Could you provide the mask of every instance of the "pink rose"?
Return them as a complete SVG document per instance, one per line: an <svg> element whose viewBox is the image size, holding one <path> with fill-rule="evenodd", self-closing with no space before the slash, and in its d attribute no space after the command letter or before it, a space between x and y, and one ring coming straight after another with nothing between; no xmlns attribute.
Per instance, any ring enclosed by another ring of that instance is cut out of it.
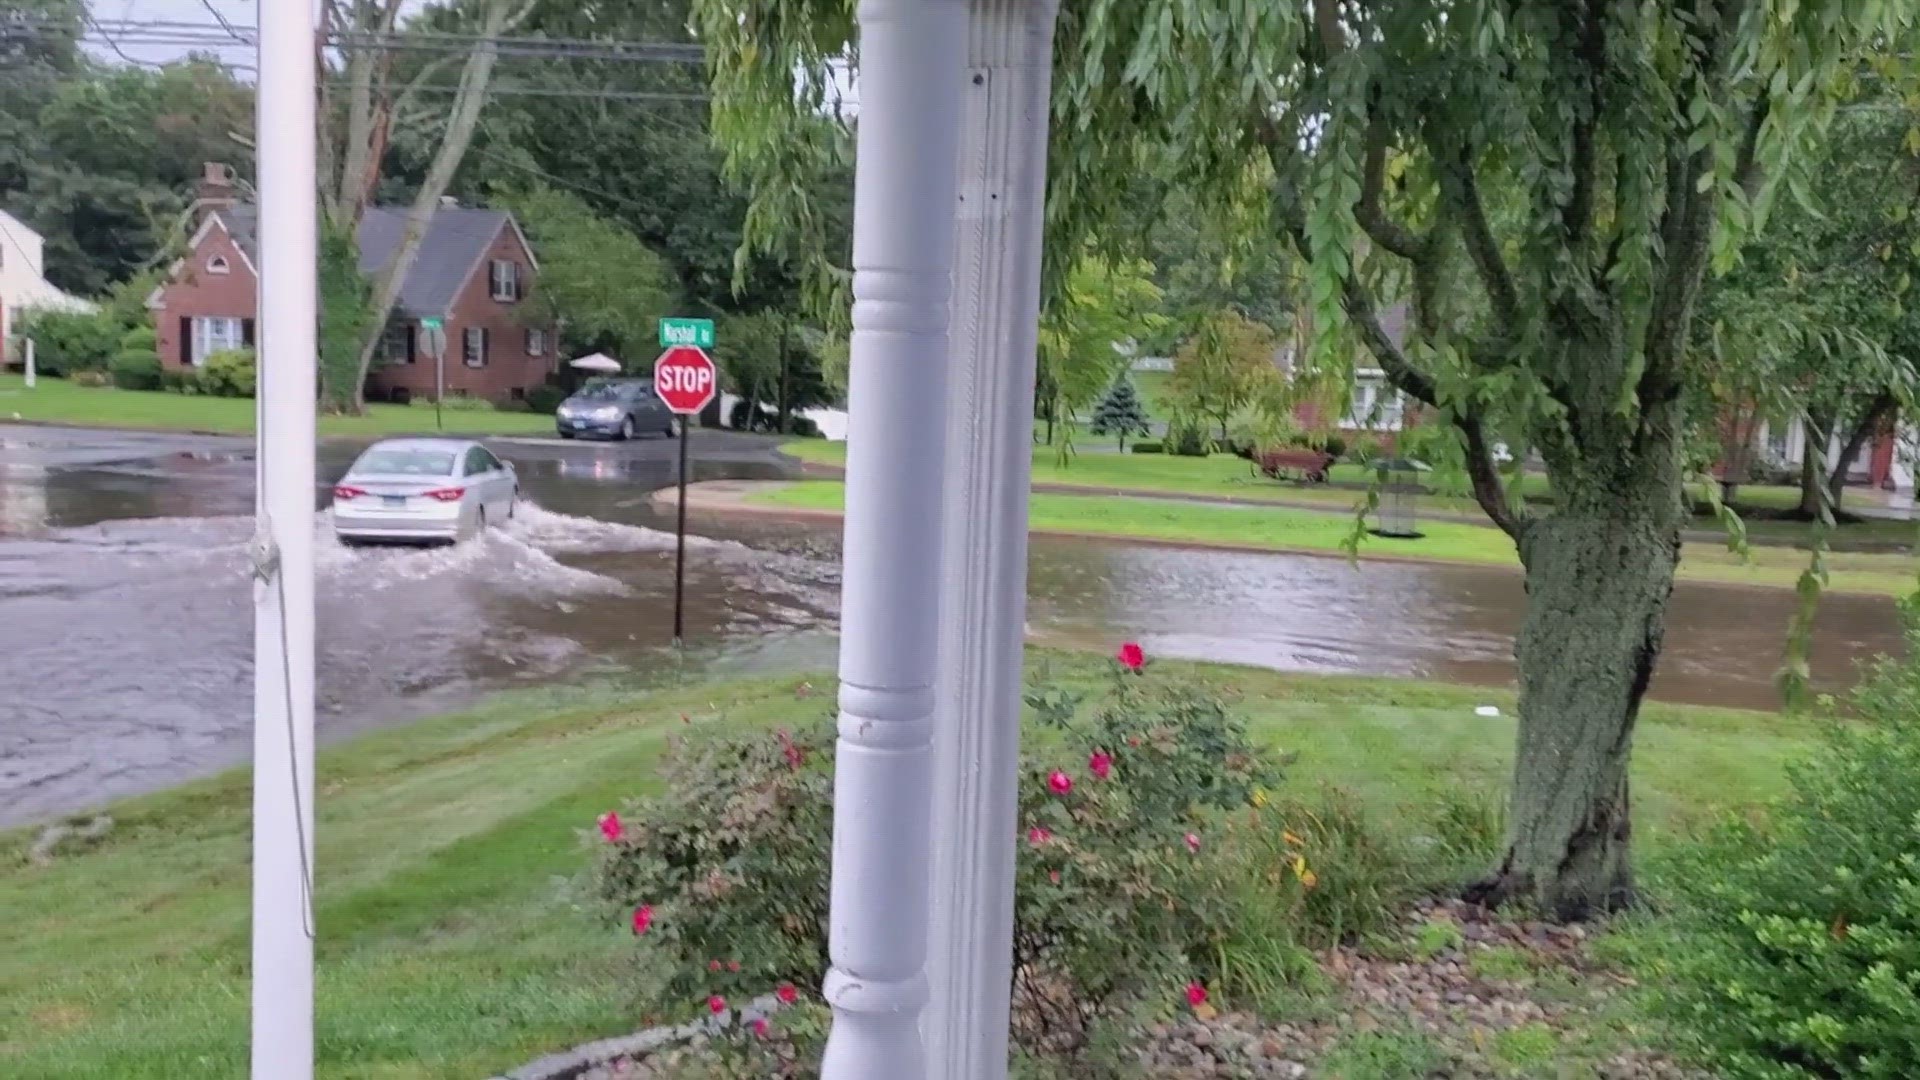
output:
<svg viewBox="0 0 1920 1080"><path fill-rule="evenodd" d="M784 1005L792 1005L799 999L799 993L796 987L790 983L782 983L775 991L776 998Z"/></svg>
<svg viewBox="0 0 1920 1080"><path fill-rule="evenodd" d="M723 996L715 995L709 998L707 1004L710 1013L716 1015L723 1013L727 1010L727 1001Z"/></svg>
<svg viewBox="0 0 1920 1080"><path fill-rule="evenodd" d="M1132 642L1127 642L1120 647L1116 655L1118 662L1129 671L1138 672L1143 669L1145 662L1144 652L1139 644Z"/></svg>
<svg viewBox="0 0 1920 1080"><path fill-rule="evenodd" d="M1050 830L1043 827L1035 826L1029 830L1027 837L1031 846L1037 847L1045 845L1051 838Z"/></svg>
<svg viewBox="0 0 1920 1080"><path fill-rule="evenodd" d="M1064 796L1070 793L1073 789L1073 781L1064 771L1054 770L1048 777L1048 787L1055 795Z"/></svg>
<svg viewBox="0 0 1920 1080"><path fill-rule="evenodd" d="M1189 832L1185 836L1184 840L1191 853L1198 853L1201 847L1201 840L1196 833Z"/></svg>
<svg viewBox="0 0 1920 1080"><path fill-rule="evenodd" d="M1208 999L1208 992L1202 984L1196 981L1189 983L1185 991L1186 999L1190 1006L1197 1007L1206 1003Z"/></svg>
<svg viewBox="0 0 1920 1080"><path fill-rule="evenodd" d="M617 843L623 838L623 826L618 813L609 811L598 819L598 824L601 834L608 843Z"/></svg>
<svg viewBox="0 0 1920 1080"><path fill-rule="evenodd" d="M1089 759L1089 769L1097 778L1103 780L1108 779L1112 771L1113 757L1103 750L1094 752Z"/></svg>
<svg viewBox="0 0 1920 1080"><path fill-rule="evenodd" d="M653 920L653 910L650 905L641 905L634 910L632 920L633 934L638 935L643 935L647 933Z"/></svg>
<svg viewBox="0 0 1920 1080"><path fill-rule="evenodd" d="M768 1037L770 1030L770 1022L765 1018L757 1018L750 1024L750 1028L756 1037L763 1039Z"/></svg>

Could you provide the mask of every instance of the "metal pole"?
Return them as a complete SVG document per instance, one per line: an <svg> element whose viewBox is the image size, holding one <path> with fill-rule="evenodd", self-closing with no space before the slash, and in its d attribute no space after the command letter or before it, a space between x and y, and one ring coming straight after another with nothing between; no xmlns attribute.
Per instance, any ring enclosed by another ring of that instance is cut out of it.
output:
<svg viewBox="0 0 1920 1080"><path fill-rule="evenodd" d="M970 0L969 67L959 177L961 215L956 229L952 372L947 426L940 650L935 740L934 873L929 974L932 996L926 1027L931 1076L945 1080L1005 1080L1008 1067L1022 670L1026 605L1028 499L1033 446L1036 351L1054 0Z"/></svg>
<svg viewBox="0 0 1920 1080"><path fill-rule="evenodd" d="M441 347L435 352L436 370L435 415L436 423L436 430L444 430L442 419L442 403L444 396L444 357L445 349L443 336Z"/></svg>
<svg viewBox="0 0 1920 1080"><path fill-rule="evenodd" d="M254 732L251 1076L256 1080L310 1080L313 1074L313 743L315 435L317 278L315 29L309 4L296 0L262 0L259 6L257 107L259 228L259 377L254 612Z"/></svg>
<svg viewBox="0 0 1920 1080"><path fill-rule="evenodd" d="M919 1027L928 992L925 971L928 934L934 677L937 665L945 386L955 213L960 97L965 85L966 11L964 0L862 0L853 251L854 266L840 657L840 705L829 931L831 967L823 988L834 1018L822 1065L822 1080L924 1080L928 1070Z"/></svg>
<svg viewBox="0 0 1920 1080"><path fill-rule="evenodd" d="M28 337L25 341L24 374L24 383L26 388L31 389L36 386L36 347L35 340Z"/></svg>
<svg viewBox="0 0 1920 1080"><path fill-rule="evenodd" d="M673 633L674 646L678 647L683 643L684 579L686 535L688 468L690 416L682 413L680 421L676 544Z"/></svg>

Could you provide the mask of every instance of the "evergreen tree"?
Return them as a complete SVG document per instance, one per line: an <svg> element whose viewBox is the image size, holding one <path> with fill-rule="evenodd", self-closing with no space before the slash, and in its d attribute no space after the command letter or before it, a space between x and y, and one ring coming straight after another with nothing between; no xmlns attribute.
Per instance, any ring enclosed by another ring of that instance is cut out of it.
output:
<svg viewBox="0 0 1920 1080"><path fill-rule="evenodd" d="M1120 451L1124 452L1126 438L1133 434L1149 433L1148 418L1131 379L1124 370L1116 378L1095 408L1090 427L1092 434L1115 434L1118 438Z"/></svg>

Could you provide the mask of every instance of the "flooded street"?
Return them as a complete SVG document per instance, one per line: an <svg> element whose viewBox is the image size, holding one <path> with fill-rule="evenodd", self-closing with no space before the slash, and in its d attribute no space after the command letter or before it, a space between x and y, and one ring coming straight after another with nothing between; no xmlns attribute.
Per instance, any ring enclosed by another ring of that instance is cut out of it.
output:
<svg viewBox="0 0 1920 1080"><path fill-rule="evenodd" d="M0 825L31 821L243 762L250 745L252 635L245 545L251 526L252 461L247 440L0 427ZM470 544L431 550L341 548L323 522L318 568L319 724L326 740L458 705L499 688L604 679L647 681L670 668L672 525L647 499L672 479L672 442L576 446L541 440L492 440L489 445L517 466L526 496L516 520ZM1136 544L1036 539L1031 562L1030 630L1038 642L1103 648L1129 636L1158 654L1301 670L1406 675L1502 685L1511 679L1511 640L1523 599L1517 574L1470 568L1371 563L1357 570L1336 559L1173 550ZM831 668L838 582L837 528L762 518L695 519L688 578L688 633L697 666L726 671ZM1792 597L1788 592L1682 585L1653 693L1668 700L1768 706ZM1845 597L1824 602L1815 667L1823 686L1843 685L1854 661L1900 645L1890 601ZM766 441L705 431L696 436L695 478L777 478L788 470ZM323 447L321 484L342 472L355 447Z"/></svg>

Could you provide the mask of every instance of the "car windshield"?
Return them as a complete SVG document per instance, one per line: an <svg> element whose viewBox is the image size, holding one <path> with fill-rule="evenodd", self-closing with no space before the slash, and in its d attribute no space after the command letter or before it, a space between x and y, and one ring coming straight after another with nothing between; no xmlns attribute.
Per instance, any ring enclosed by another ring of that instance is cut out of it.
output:
<svg viewBox="0 0 1920 1080"><path fill-rule="evenodd" d="M577 399L589 401L602 401L619 399L628 390L631 384L611 382L589 383L574 395Z"/></svg>
<svg viewBox="0 0 1920 1080"><path fill-rule="evenodd" d="M352 472L430 476L443 476L451 474L455 457L451 451L424 448L377 447L364 453L354 465Z"/></svg>

